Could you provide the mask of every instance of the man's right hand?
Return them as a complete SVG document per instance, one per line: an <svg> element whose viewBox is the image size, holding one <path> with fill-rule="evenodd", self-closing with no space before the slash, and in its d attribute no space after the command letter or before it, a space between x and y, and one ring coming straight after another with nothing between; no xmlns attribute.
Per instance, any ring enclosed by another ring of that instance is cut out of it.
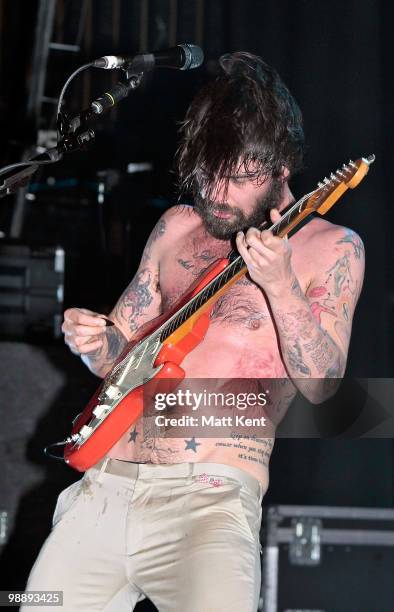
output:
<svg viewBox="0 0 394 612"><path fill-rule="evenodd" d="M65 342L73 353L79 355L88 355L97 351L103 347L103 339L106 329L106 316L83 308L69 308L64 313L64 320L62 326L62 330L65 336Z"/></svg>

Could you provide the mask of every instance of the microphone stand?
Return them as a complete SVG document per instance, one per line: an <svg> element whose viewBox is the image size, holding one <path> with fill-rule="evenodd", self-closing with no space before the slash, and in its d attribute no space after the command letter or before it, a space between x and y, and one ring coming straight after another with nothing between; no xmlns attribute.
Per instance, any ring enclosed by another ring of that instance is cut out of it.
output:
<svg viewBox="0 0 394 612"><path fill-rule="evenodd" d="M84 110L70 120L65 113L59 113L57 120L57 127L60 138L57 145L30 159L15 165L20 166L26 166L21 170L11 171L15 164L0 169L0 181L2 174L7 174L7 168L10 168L10 173L0 184L0 198L16 192L19 188L24 187L28 184L32 176L41 165L54 163L63 159L63 154L81 150L86 150L95 138L95 132L89 125L95 123L100 115L114 106L122 99L128 96L130 92L138 88L142 81L144 74L141 63L137 63L132 61L123 68L127 80L118 82L112 89L105 93L94 101L89 108Z"/></svg>

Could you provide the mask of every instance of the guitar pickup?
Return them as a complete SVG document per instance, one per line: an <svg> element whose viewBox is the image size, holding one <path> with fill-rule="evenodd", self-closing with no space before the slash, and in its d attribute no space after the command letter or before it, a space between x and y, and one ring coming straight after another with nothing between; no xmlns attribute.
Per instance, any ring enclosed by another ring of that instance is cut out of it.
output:
<svg viewBox="0 0 394 612"><path fill-rule="evenodd" d="M110 406L105 404L100 405L100 404L93 409L92 414L99 418L103 415L103 413L110 410Z"/></svg>
<svg viewBox="0 0 394 612"><path fill-rule="evenodd" d="M121 393L118 387L114 385L110 385L105 391L105 395L111 399L116 399L116 398L120 397Z"/></svg>

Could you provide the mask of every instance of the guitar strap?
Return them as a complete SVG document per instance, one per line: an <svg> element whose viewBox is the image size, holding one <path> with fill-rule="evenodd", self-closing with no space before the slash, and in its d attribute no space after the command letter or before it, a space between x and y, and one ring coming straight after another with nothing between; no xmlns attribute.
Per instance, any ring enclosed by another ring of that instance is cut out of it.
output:
<svg viewBox="0 0 394 612"><path fill-rule="evenodd" d="M305 225L311 221L314 218L321 217L315 212L313 212L299 222L296 227L295 227L290 231L288 232L287 236L290 237L293 235Z"/></svg>

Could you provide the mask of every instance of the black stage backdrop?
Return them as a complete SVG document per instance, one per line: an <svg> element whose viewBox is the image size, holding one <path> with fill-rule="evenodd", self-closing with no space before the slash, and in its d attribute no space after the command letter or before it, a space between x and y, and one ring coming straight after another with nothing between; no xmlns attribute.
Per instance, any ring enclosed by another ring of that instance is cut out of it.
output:
<svg viewBox="0 0 394 612"><path fill-rule="evenodd" d="M116 235L123 223L128 229L122 239L123 250L114 251L103 263L106 273L127 254L128 261L114 286L105 278L106 293L103 297L103 268L97 269L96 213L89 194L74 191L66 202L56 193L42 200L42 206L28 205L22 241L41 241L48 237L65 245L69 266L66 303L95 308L109 306L135 268L145 237L153 223L174 197L173 179L169 172L176 146L176 124L181 118L193 94L214 69L214 61L222 53L245 49L256 53L275 66L296 97L303 112L307 144L304 172L292 182L297 197L311 190L319 180L349 160L375 153L376 161L367 177L354 192L348 192L329 214L329 220L352 228L360 234L366 247L366 277L355 319L347 373L357 377L391 377L393 364L393 252L391 246L391 229L394 219L390 189L392 83L390 3L365 0L329 1L297 0L227 0L211 2L177 2L177 25L168 23L169 2L119 2L122 26L116 49L107 30L107 15L115 3L95 0L90 46L60 78L63 82L71 70L86 59L117 51L131 53L138 51L141 6L149 6L146 48L167 47L171 28L176 30L176 42L196 42L204 48L207 60L204 69L188 73L157 71L141 92L123 102L114 116L104 118L93 150L70 157L56 168L37 177L37 191L51 173L57 179L73 177L88 182L102 169L116 169L121 176L109 199L109 218L117 217L111 231ZM60 346L2 345L2 359L11 359L2 376L37 359L37 349L44 363L37 376L25 381L34 387L41 376L45 381L55 367L60 380L44 406L34 411L26 400L31 390L15 388L21 399L8 398L10 377L2 388L1 413L4 429L2 461L11 475L5 479L1 506L16 511L18 499L22 499L14 532L4 552L7 580L3 588L22 588L28 564L19 571L16 557L24 552L29 561L48 529L47 521L57 493L72 477L63 468L39 461L49 486L41 481L26 505L27 484L16 496L10 491L19 485L14 456L19 456L21 474L37 459L43 440L60 436L56 415L59 409L64 421L72 417L79 387L84 400L95 384L93 377ZM265 503L292 503L392 507L394 502L393 440L279 440L275 445L271 468L271 484ZM16 162L23 146L33 141L36 125L26 117L26 104L37 2L3 1L1 5L1 157L4 163ZM151 161L155 168L145 184L126 177L125 168L130 161ZM6 429L10 411L16 411L32 424L18 435ZM91 96L101 92L110 80L108 75L93 73L89 84ZM0 202L1 228L6 235L13 205L12 200ZM37 536L29 548L28 535L33 519ZM205 6L200 28L196 28L196 10ZM44 436L31 436L44 418ZM70 94L70 105L81 109L80 99ZM81 227L80 243L72 229ZM74 196L83 204L69 204Z"/></svg>

